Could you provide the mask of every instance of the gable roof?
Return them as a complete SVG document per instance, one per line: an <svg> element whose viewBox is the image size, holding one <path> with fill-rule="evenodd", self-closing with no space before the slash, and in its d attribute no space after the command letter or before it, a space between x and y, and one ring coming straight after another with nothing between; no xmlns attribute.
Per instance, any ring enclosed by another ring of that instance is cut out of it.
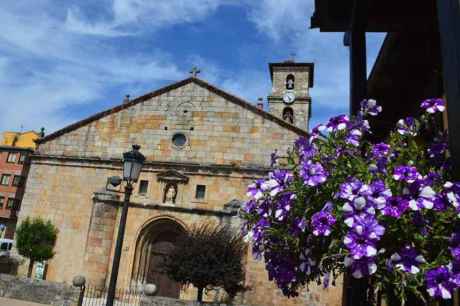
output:
<svg viewBox="0 0 460 306"><path fill-rule="evenodd" d="M207 89L211 92L224 98L229 101L234 103L254 113L278 124L285 128L290 130L300 135L307 135L307 131L299 128L273 115L238 97L220 89L196 77L191 77L169 85L131 100L131 101L119 105L109 109L95 114L89 117L67 126L42 138L36 141L39 143L44 143L88 124L99 119L109 115L115 113L163 94L167 92L178 88L188 84L193 83Z"/></svg>

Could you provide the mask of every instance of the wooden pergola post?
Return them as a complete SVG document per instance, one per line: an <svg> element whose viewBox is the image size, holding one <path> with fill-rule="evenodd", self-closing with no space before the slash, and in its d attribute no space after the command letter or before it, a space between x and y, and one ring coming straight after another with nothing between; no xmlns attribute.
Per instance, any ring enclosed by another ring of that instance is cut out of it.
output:
<svg viewBox="0 0 460 306"><path fill-rule="evenodd" d="M454 170L455 179L460 180L460 88L460 0L437 0L437 5L439 28L441 43L444 89L447 100L448 107L447 112L448 123L449 143Z"/></svg>
<svg viewBox="0 0 460 306"><path fill-rule="evenodd" d="M367 9L367 1L354 0L351 25L349 35L350 63L350 115L356 115L360 109L360 102L367 97L367 69L366 46L366 31Z"/></svg>
<svg viewBox="0 0 460 306"><path fill-rule="evenodd" d="M351 116L357 115L360 109L360 102L367 97L367 69L366 46L366 31L367 9L367 1L354 0L350 30L347 34L346 42L349 46L350 56L350 102L349 111ZM342 306L368 306L367 298L367 293L368 287L367 278L359 279L352 278L349 271L344 277L343 297Z"/></svg>

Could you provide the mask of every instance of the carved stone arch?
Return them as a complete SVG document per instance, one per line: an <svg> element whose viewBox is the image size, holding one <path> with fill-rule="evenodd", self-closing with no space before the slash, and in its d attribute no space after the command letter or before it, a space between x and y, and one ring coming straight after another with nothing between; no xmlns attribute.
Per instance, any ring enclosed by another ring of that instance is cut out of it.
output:
<svg viewBox="0 0 460 306"><path fill-rule="evenodd" d="M176 220L175 218L167 216L160 216L162 217L153 218L140 229L136 243L133 268L130 281L138 284L147 283L155 283L158 287L158 295L167 297L178 298L180 293L180 284L168 278L162 269L165 258L169 252L173 249L176 242L187 230L183 223Z"/></svg>

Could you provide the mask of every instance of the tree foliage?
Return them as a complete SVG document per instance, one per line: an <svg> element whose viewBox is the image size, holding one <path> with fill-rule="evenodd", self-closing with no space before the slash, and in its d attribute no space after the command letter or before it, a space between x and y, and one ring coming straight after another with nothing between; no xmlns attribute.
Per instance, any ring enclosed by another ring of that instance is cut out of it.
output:
<svg viewBox="0 0 460 306"><path fill-rule="evenodd" d="M33 266L35 261L42 261L50 259L54 256L54 251L53 251L57 237L58 229L49 221L45 221L39 217L31 220L28 216L16 230L16 243L19 254L29 259L30 261L29 266L28 277L31 277Z"/></svg>
<svg viewBox="0 0 460 306"><path fill-rule="evenodd" d="M239 291L243 290L242 284L244 277L242 258L245 251L245 246L241 234L232 231L229 226L222 226L205 223L200 225L196 225L180 239L176 245L175 249L171 252L166 261L166 272L170 278L184 285L192 285L198 288L198 301L202 300L203 289L210 289L214 287L222 287L232 299Z"/></svg>

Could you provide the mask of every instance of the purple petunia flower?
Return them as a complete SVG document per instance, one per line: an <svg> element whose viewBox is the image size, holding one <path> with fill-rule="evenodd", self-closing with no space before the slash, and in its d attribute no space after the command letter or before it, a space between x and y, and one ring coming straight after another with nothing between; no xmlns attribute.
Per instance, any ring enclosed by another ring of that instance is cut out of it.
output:
<svg viewBox="0 0 460 306"><path fill-rule="evenodd" d="M430 223L423 217L422 213L418 212L414 212L412 215L412 221L413 223L423 236L426 236L428 233L427 225Z"/></svg>
<svg viewBox="0 0 460 306"><path fill-rule="evenodd" d="M348 134L345 139L345 142L354 146L357 147L359 146L361 137L362 137L362 133L361 131L357 129L352 129Z"/></svg>
<svg viewBox="0 0 460 306"><path fill-rule="evenodd" d="M248 197L257 201L263 197L263 192L261 188L262 183L266 182L265 181L264 179L257 179L254 183L249 185L248 187L247 194Z"/></svg>
<svg viewBox="0 0 460 306"><path fill-rule="evenodd" d="M303 178L304 182L304 184L310 186L314 187L323 183L327 180L328 173L323 167L320 163L317 162L315 163L310 160L306 161L308 162L303 162L302 166L300 170L299 175Z"/></svg>
<svg viewBox="0 0 460 306"><path fill-rule="evenodd" d="M451 255L456 262L459 263L460 261L460 232L456 232L452 234L452 235L449 242L450 242L450 246L449 248L451 252Z"/></svg>
<svg viewBox="0 0 460 306"><path fill-rule="evenodd" d="M391 148L390 145L389 145L385 143L377 143L379 144L375 144L372 148L372 157L377 159L378 158L386 158L389 154Z"/></svg>
<svg viewBox="0 0 460 306"><path fill-rule="evenodd" d="M420 272L419 265L426 262L423 256L418 253L415 248L407 245L398 253L394 253L391 257L392 264L398 269L400 269L407 273L416 274Z"/></svg>
<svg viewBox="0 0 460 306"><path fill-rule="evenodd" d="M434 205L434 203L436 199L436 194L434 190L429 186L422 186L419 192L419 196L416 200L412 199L409 202L409 206L412 210L417 211L421 209L432 209Z"/></svg>
<svg viewBox="0 0 460 306"><path fill-rule="evenodd" d="M344 199L349 201L353 201L356 197L361 196L366 196L371 194L370 187L359 180L355 178L351 178L346 181L346 182L341 184L339 188L339 191L337 195L339 198Z"/></svg>
<svg viewBox="0 0 460 306"><path fill-rule="evenodd" d="M383 205L378 206L378 207L383 215L388 216L395 218L399 218L408 210L409 204L409 200L404 197L398 196L392 196L387 199L385 204Z"/></svg>
<svg viewBox="0 0 460 306"><path fill-rule="evenodd" d="M293 201L296 197L296 195L295 194L291 192L287 192L278 197L278 199L275 212L275 219L279 221L283 221L287 216L292 206L293 202Z"/></svg>
<svg viewBox="0 0 460 306"><path fill-rule="evenodd" d="M318 236L328 236L331 234L332 228L331 228L336 222L336 220L332 214L326 211L320 211L312 215L311 222L311 224L313 231L312 230L313 235Z"/></svg>
<svg viewBox="0 0 460 306"><path fill-rule="evenodd" d="M435 298L451 299L452 295L453 285L450 280L451 276L452 276L450 270L445 266L441 266L439 267L428 270L425 274L426 285L428 294L432 297Z"/></svg>
<svg viewBox="0 0 460 306"><path fill-rule="evenodd" d="M261 184L261 190L265 192L269 192L270 196L275 196L279 193L286 189L289 184L293 181L293 174L286 170L276 170L274 171L269 173L269 178Z"/></svg>
<svg viewBox="0 0 460 306"><path fill-rule="evenodd" d="M310 159L316 155L317 151L317 149L315 145L309 141L309 139L305 137L300 137L295 143L295 148L300 157L304 159Z"/></svg>
<svg viewBox="0 0 460 306"><path fill-rule="evenodd" d="M460 217L460 183L456 182L457 183L453 183L449 181L447 181L443 186L443 190L442 194L447 202L457 209L457 211Z"/></svg>
<svg viewBox="0 0 460 306"><path fill-rule="evenodd" d="M418 172L416 167L402 165L404 166L399 166L395 167L393 175L393 178L397 181L404 181L410 184L416 182L414 181L419 180L423 178L421 174Z"/></svg>
<svg viewBox="0 0 460 306"><path fill-rule="evenodd" d="M358 260L356 260L350 257L345 257L344 262L345 267L350 267L352 272L353 277L358 279L374 274L377 270L377 265L375 261L375 258L364 257Z"/></svg>
<svg viewBox="0 0 460 306"><path fill-rule="evenodd" d="M448 144L445 142L433 142L427 150L428 156L433 159L442 158L443 158L445 153L448 149Z"/></svg>
<svg viewBox="0 0 460 306"><path fill-rule="evenodd" d="M379 224L376 219L372 216L366 215L367 216L361 215L363 216L356 216L355 221L353 227L347 234L344 238L344 243L347 248L350 252L351 257L354 259L359 259L363 257L374 257L377 253L376 243L385 232L385 228Z"/></svg>
<svg viewBox="0 0 460 306"><path fill-rule="evenodd" d="M425 109L426 112L430 114L433 114L437 112L444 112L445 108L445 102L444 100L439 98L434 98L436 99L430 99L424 100L421 104L421 108Z"/></svg>
<svg viewBox="0 0 460 306"><path fill-rule="evenodd" d="M385 184L383 180L374 180L370 185L370 195L368 195L367 199L374 204L376 208L383 207L386 203L387 199L391 197L392 196L392 192Z"/></svg>
<svg viewBox="0 0 460 306"><path fill-rule="evenodd" d="M381 111L382 113L382 107L377 104L376 100L372 99L366 99L368 100L363 100L361 103L361 115L366 116L364 115L377 116Z"/></svg>
<svg viewBox="0 0 460 306"><path fill-rule="evenodd" d="M417 135L416 124L416 122L414 118L412 117L408 117L405 119L400 119L397 123L397 130L399 134L404 135L414 136Z"/></svg>
<svg viewBox="0 0 460 306"><path fill-rule="evenodd" d="M349 125L350 124L350 120L348 116L346 115L338 115L340 116L332 117L326 125L325 128L328 132L334 132L346 129Z"/></svg>

